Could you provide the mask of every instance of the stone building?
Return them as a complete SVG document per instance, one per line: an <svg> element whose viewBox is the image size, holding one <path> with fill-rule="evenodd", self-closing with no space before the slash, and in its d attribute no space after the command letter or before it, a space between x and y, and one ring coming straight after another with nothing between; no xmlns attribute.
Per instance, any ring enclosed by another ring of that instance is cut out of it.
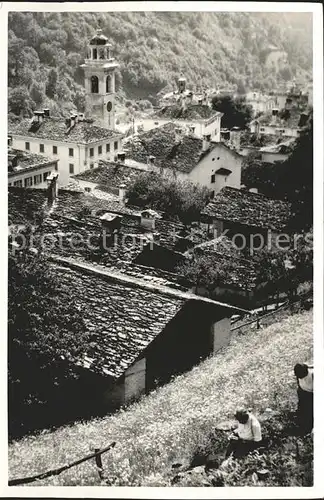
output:
<svg viewBox="0 0 324 500"><path fill-rule="evenodd" d="M102 34L102 30L98 29L96 35L90 39L87 54L84 65L80 66L84 69L85 77L86 101L86 115L94 118L97 125L106 128L114 130L115 126L115 71L119 66L112 54L112 47L107 38Z"/></svg>
<svg viewBox="0 0 324 500"><path fill-rule="evenodd" d="M269 198L256 192L224 187L205 208L202 212L201 219L202 225L213 234L221 235L225 230L228 238L233 239L237 235L237 246L243 248L245 239L245 249L250 245L250 238L255 236L255 246L260 245L260 239L256 236L260 234L263 239L263 244L270 247L275 245L277 235L284 232L288 233L287 227L291 213L290 212L290 204L286 202Z"/></svg>
<svg viewBox="0 0 324 500"><path fill-rule="evenodd" d="M138 399L141 395L146 394L157 386L168 382L172 376L185 372L204 359L228 344L230 337L230 317L234 314L244 314L244 310L203 297L158 285L153 286L144 281L132 279L126 276L116 275L108 269L83 263L58 259L53 265L65 292L73 295L78 303L87 327L93 335L92 347L87 349L77 365L82 369L82 377L97 377L92 396L92 404L108 411Z"/></svg>

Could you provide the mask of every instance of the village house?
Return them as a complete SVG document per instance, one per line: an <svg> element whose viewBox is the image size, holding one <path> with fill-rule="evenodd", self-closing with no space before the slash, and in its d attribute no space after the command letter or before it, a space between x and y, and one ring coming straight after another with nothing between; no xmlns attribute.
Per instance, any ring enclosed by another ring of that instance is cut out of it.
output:
<svg viewBox="0 0 324 500"><path fill-rule="evenodd" d="M99 29L97 33L89 42L87 57L83 66L85 73L86 105L85 113L73 113L65 119L58 118L50 115L50 109L35 111L32 119L9 116L8 125L8 130L11 137L13 148L33 153L42 154L54 160L59 159L59 181L61 186L68 184L71 176L95 167L101 158L113 160L116 153L122 149L122 142L123 134L115 130L115 71L118 65L112 56L111 47Z"/></svg>
<svg viewBox="0 0 324 500"><path fill-rule="evenodd" d="M117 275L108 269L77 262L58 259L52 264L65 292L73 295L83 312L83 317L87 328L92 334L93 341L78 363L83 373L82 378L97 376L96 382L93 386L90 396L93 405L108 411L129 403L148 393L157 386L168 382L172 376L185 372L205 358L228 344L230 337L230 319L233 314L243 314L244 310L206 298L159 285L152 285L140 280L135 280L125 275Z"/></svg>
<svg viewBox="0 0 324 500"><path fill-rule="evenodd" d="M267 163L271 163L282 162L287 160L293 149L293 145L295 141L294 139L280 143L266 146L259 148L259 153L261 154L261 158L262 162Z"/></svg>
<svg viewBox="0 0 324 500"><path fill-rule="evenodd" d="M126 156L143 165L149 165L150 169L166 175L173 175L178 179L190 181L210 189L212 197L219 192L222 187L226 185L239 188L241 184L241 167L243 157L238 152L221 142L211 141L209 137L199 138L187 133L185 129L171 123L167 124L142 134L127 144Z"/></svg>
<svg viewBox="0 0 324 500"><path fill-rule="evenodd" d="M8 151L8 187L12 186L24 188L43 188L47 187L47 177L53 172L58 172L58 160L49 159L41 155L9 148Z"/></svg>
<svg viewBox="0 0 324 500"><path fill-rule="evenodd" d="M267 112L271 110L276 107L276 101L274 96L266 95L260 92L256 91L252 91L245 94L246 101L253 109L254 115Z"/></svg>
<svg viewBox="0 0 324 500"><path fill-rule="evenodd" d="M284 110L279 111L277 108L273 108L271 113L265 114L252 121L249 125L250 132L258 136L263 135L273 135L279 138L283 137L296 138L299 136L300 132L307 123L308 115L307 111L302 111L295 107L291 107L289 103Z"/></svg>
<svg viewBox="0 0 324 500"><path fill-rule="evenodd" d="M224 187L210 202L202 212L201 217L202 227L212 234L220 236L226 231L226 236L232 240L238 239L234 243L239 247L246 248L250 246L250 239L254 237L254 246L260 245L260 238L255 235L262 235L264 245L275 248L277 236L282 233L288 233L287 227L290 216L290 204L284 201L272 199L258 193L253 189L249 191L228 187Z"/></svg>

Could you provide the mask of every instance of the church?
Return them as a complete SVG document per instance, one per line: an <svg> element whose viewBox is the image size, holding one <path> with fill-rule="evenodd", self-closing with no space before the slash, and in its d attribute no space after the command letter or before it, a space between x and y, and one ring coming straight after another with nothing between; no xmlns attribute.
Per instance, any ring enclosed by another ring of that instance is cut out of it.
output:
<svg viewBox="0 0 324 500"><path fill-rule="evenodd" d="M113 161L115 156L122 148L123 134L115 129L115 72L119 65L113 56L111 45L100 29L96 33L89 42L85 63L81 66L84 70L85 79L86 99L85 113L73 114L65 119L51 116L49 109L35 111L33 118L10 117L8 123L8 137L14 149L43 155L58 162L59 184L63 186L69 184L71 176L96 167L101 159Z"/></svg>

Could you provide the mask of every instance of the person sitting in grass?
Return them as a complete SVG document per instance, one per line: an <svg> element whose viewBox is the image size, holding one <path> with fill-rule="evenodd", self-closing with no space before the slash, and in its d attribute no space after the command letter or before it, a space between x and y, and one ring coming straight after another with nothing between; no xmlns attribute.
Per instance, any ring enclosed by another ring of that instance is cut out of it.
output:
<svg viewBox="0 0 324 500"><path fill-rule="evenodd" d="M297 393L298 397L297 418L298 424L302 433L309 433L313 428L313 366L297 363L294 368L294 372L297 379L297 386L298 384Z"/></svg>
<svg viewBox="0 0 324 500"><path fill-rule="evenodd" d="M238 410L235 415L236 420L239 422L234 432L229 437L229 444L225 456L226 459L231 455L235 458L241 457L256 449L262 442L262 435L260 422L258 420L253 414L245 410Z"/></svg>

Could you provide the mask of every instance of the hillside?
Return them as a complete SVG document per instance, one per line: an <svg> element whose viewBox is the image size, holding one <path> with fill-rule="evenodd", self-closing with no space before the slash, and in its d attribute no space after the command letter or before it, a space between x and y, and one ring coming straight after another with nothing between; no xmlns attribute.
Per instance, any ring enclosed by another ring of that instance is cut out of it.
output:
<svg viewBox="0 0 324 500"><path fill-rule="evenodd" d="M11 109L17 112L17 101L27 115L33 107L44 105L52 107L56 113L75 106L81 111L84 103L83 82L83 72L79 67L85 56L87 43L97 27L101 27L112 43L116 57L121 65L117 75L119 97L153 99L160 90L167 86L171 89L180 73L186 76L189 84L198 85L204 84L212 86L234 84L242 88L250 86L273 90L277 83L288 81L295 76L303 78L311 75L312 53L312 14L287 13L151 12L77 13L11 12L9 16L9 61L8 76L10 97L13 89L20 89L10 100L15 101ZM280 65L276 54L286 54L288 62ZM275 70L269 62L271 53L275 54Z"/></svg>
<svg viewBox="0 0 324 500"><path fill-rule="evenodd" d="M287 412L295 409L297 399L293 369L295 362L312 360L312 311L290 315L288 311L279 314L280 320L261 330L250 329L236 331L228 347L214 357L210 358L188 373L178 377L171 383L157 390L130 407L112 416L62 428L54 432L43 432L40 436L28 437L9 445L9 478L26 476L53 468L80 458L89 453L89 447L105 447L112 441L117 441L116 447L103 456L103 464L110 484L133 486L169 486L174 473L170 467L176 462L189 463L199 450L210 447L210 435L218 424L226 419L232 418L236 408L244 406L252 408L256 414L263 413L269 407L280 415L270 419L266 426L266 432L277 436L273 440L273 446L262 456L248 458L240 464L232 464L230 472L226 475L225 485L261 485L256 478L246 473L265 466L270 474L263 481L263 485L298 486L311 484L311 438L283 437L283 420ZM31 484L44 485L96 485L100 483L93 460L63 473L59 476ZM226 437L218 437L214 435L214 448L223 450Z"/></svg>

